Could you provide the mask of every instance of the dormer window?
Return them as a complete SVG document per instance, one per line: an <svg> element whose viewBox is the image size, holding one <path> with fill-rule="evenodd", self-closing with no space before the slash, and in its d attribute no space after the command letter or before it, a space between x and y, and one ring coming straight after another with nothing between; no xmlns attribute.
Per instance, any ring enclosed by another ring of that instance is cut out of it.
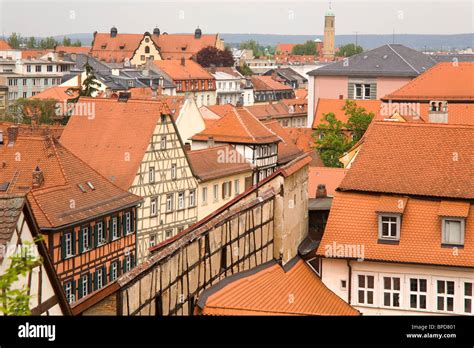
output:
<svg viewBox="0 0 474 348"><path fill-rule="evenodd" d="M379 240L394 240L399 241L400 237L401 216L398 214L388 214L384 213L379 215Z"/></svg>
<svg viewBox="0 0 474 348"><path fill-rule="evenodd" d="M456 218L446 217L442 219L442 243L448 245L464 245L465 220L464 218Z"/></svg>

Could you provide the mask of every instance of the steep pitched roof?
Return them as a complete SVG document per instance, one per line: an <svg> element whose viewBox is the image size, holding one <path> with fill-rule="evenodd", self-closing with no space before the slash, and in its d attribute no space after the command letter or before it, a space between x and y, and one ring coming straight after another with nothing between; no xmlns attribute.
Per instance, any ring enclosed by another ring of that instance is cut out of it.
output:
<svg viewBox="0 0 474 348"><path fill-rule="evenodd" d="M319 184L324 184L326 187L328 197L329 196L334 196L336 188L337 188L347 173L348 169L341 168L323 167L309 167L308 180L309 178L308 187L308 198L316 198L316 194L317 188Z"/></svg>
<svg viewBox="0 0 474 348"><path fill-rule="evenodd" d="M427 70L437 62L428 55L399 44L387 44L380 47L349 57L345 60L339 61L309 72L308 75L319 76L358 76L371 77L386 76L415 77Z"/></svg>
<svg viewBox="0 0 474 348"><path fill-rule="evenodd" d="M79 94L75 91L67 91L72 87L68 86L54 86L56 87L51 87L31 97L30 99L53 99L62 102L64 102L77 96Z"/></svg>
<svg viewBox="0 0 474 348"><path fill-rule="evenodd" d="M303 260L297 258L288 266L282 267L273 260L260 266L227 278L216 285L204 291L201 295L197 304L199 308L198 313L204 315L316 315L341 316L360 315L358 311L344 301L327 288L318 277Z"/></svg>
<svg viewBox="0 0 474 348"><path fill-rule="evenodd" d="M91 47L85 46L78 47L72 46L55 46L54 50L56 51L54 52L60 52L72 54L89 54Z"/></svg>
<svg viewBox="0 0 474 348"><path fill-rule="evenodd" d="M281 126L278 121L267 121L263 124L277 135L281 140L278 144L278 164L282 164L287 163L291 161L299 156L301 156L304 152L295 145L292 138L286 129Z"/></svg>
<svg viewBox="0 0 474 348"><path fill-rule="evenodd" d="M152 62L157 67L169 76L175 81L180 80L209 79L214 79L214 77L205 69L197 63L191 60L186 60L183 66L181 60L177 59L175 60L161 60Z"/></svg>
<svg viewBox="0 0 474 348"><path fill-rule="evenodd" d="M292 88L274 80L271 76L252 76L251 79L253 85L255 90L258 91L283 91L292 90Z"/></svg>
<svg viewBox="0 0 474 348"><path fill-rule="evenodd" d="M474 62L462 62L455 64L451 62L446 62L437 64L430 69L399 89L385 96L383 100L416 100L420 101L425 100L474 101Z"/></svg>
<svg viewBox="0 0 474 348"><path fill-rule="evenodd" d="M11 48L11 47L8 43L8 42L4 40L0 40L0 50L10 50Z"/></svg>
<svg viewBox="0 0 474 348"><path fill-rule="evenodd" d="M159 48L163 59L167 60L170 59L180 59L184 56L188 59L197 54L202 49L209 46L216 47L218 46L219 34L202 34L198 40L194 34L163 34L156 38L153 34L152 36L154 41Z"/></svg>
<svg viewBox="0 0 474 348"><path fill-rule="evenodd" d="M378 225L377 212L379 208L381 199L380 195L366 194L358 192L336 192L331 208L331 212L317 254L321 256L326 256L326 246L332 246L335 241L339 245L364 245L364 260L370 261L377 260L385 261L467 267L474 267L474 214L472 203L466 217L464 247L458 248L453 253L453 248L442 246L442 234L440 220L440 211L443 201L430 199L422 199L411 197L406 200L399 242L394 245L379 243L378 238ZM354 255L338 255L338 257L354 258ZM407 199L402 196L391 196L395 199ZM441 170L437 171L438 176L442 176ZM351 168L346 177L350 175L352 170ZM469 206L469 202L463 202L464 204ZM411 176L405 180L410 180Z"/></svg>
<svg viewBox="0 0 474 348"><path fill-rule="evenodd" d="M26 199L25 195L17 194L4 194L0 193L0 245L4 246L9 243L15 231L16 225L24 206L26 203ZM0 255L0 262L3 260L4 254L3 251Z"/></svg>
<svg viewBox="0 0 474 348"><path fill-rule="evenodd" d="M80 101L94 103L95 107L95 115L92 120L86 117L73 115L70 119L61 137L61 142L75 154L122 189L128 190L134 179L156 126L160 121L161 115L171 114L165 102L146 100L128 100L128 102L120 102L110 99L88 98L81 98ZM123 160L126 155L128 160Z"/></svg>
<svg viewBox="0 0 474 348"><path fill-rule="evenodd" d="M218 142L222 142L248 144L265 144L279 142L280 138L275 133L270 130L249 112L244 108L236 108L226 113L221 119L216 121L207 128L199 133L193 136L191 140L204 141L208 141L209 137L213 137L214 140Z"/></svg>
<svg viewBox="0 0 474 348"><path fill-rule="evenodd" d="M136 205L140 202L141 198L131 194L114 185L74 155L56 140L46 136L20 136L12 144L10 138L7 143L0 146L0 152L3 165L0 171L0 183L8 183L7 193L13 193L26 194L30 203L36 220L40 228L55 228L80 221L128 206ZM33 172L38 169L43 173L44 181L39 187L33 187ZM17 160L20 155L22 160Z"/></svg>
<svg viewBox="0 0 474 348"><path fill-rule="evenodd" d="M252 171L252 167L248 161L230 145L224 145L204 149L189 151L187 153L191 165L193 169L193 173L202 180L205 181Z"/></svg>
<svg viewBox="0 0 474 348"><path fill-rule="evenodd" d="M272 119L294 117L300 117L305 114L305 110L303 110L298 106L293 105L293 111L290 111L289 105L283 100L276 102L271 102L267 104L256 104L249 106L244 107L260 120Z"/></svg>
<svg viewBox="0 0 474 348"><path fill-rule="evenodd" d="M339 121L346 123L348 121L348 117L345 113L343 109L345 105L346 101L342 99L331 99L319 98L318 101L315 112L312 128L316 129L319 124L323 123L324 115L332 112L336 117ZM368 113L372 112L374 115L374 119L383 119L380 112L381 108L381 104L380 100L354 100L357 106L364 108Z"/></svg>
<svg viewBox="0 0 474 348"><path fill-rule="evenodd" d="M474 156L474 126L458 126L442 124L408 123L375 121L371 124L369 136L365 137L364 143L351 168L338 188L345 191L360 191L417 195L466 199L474 199L474 168L471 163Z"/></svg>
<svg viewBox="0 0 474 348"><path fill-rule="evenodd" d="M209 110L214 114L218 117L211 117L217 119L223 117L227 112L232 111L235 107L231 104L223 104L219 105L216 105L202 106L201 109L207 108ZM203 113L203 117L207 118L206 116L210 114L206 113L205 112L205 116Z"/></svg>

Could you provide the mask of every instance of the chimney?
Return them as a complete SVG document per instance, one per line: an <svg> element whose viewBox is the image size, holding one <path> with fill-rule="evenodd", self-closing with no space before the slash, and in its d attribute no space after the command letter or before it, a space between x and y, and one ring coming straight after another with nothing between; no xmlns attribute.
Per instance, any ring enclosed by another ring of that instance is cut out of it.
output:
<svg viewBox="0 0 474 348"><path fill-rule="evenodd" d="M184 66L185 66L185 60L186 62L184 55L181 59L181 65Z"/></svg>
<svg viewBox="0 0 474 348"><path fill-rule="evenodd" d="M214 145L215 145L213 136L209 136L208 139L208 147L214 147Z"/></svg>
<svg viewBox="0 0 474 348"><path fill-rule="evenodd" d="M0 130L0 145L3 145L4 143L3 130Z"/></svg>
<svg viewBox="0 0 474 348"><path fill-rule="evenodd" d="M9 146L12 146L16 141L18 136L19 130L18 126L11 126L7 128L7 134Z"/></svg>
<svg viewBox="0 0 474 348"><path fill-rule="evenodd" d="M152 99L156 99L158 94L157 91L157 87L155 86L151 86L152 92Z"/></svg>
<svg viewBox="0 0 474 348"><path fill-rule="evenodd" d="M164 86L164 78L165 77L161 76L159 78L159 87L163 88Z"/></svg>
<svg viewBox="0 0 474 348"><path fill-rule="evenodd" d="M118 102L127 102L131 96L131 92L119 92L118 98Z"/></svg>
<svg viewBox="0 0 474 348"><path fill-rule="evenodd" d="M41 169L40 169L38 165L33 172L33 176L32 174L33 180L33 188L36 188L41 187L44 181L44 175Z"/></svg>
<svg viewBox="0 0 474 348"><path fill-rule="evenodd" d="M110 36L111 38L115 38L117 35L118 31L116 27L114 26L113 26L110 31Z"/></svg>
<svg viewBox="0 0 474 348"><path fill-rule="evenodd" d="M119 76L120 74L120 73L119 69L115 68L110 70L112 71L111 72L113 76Z"/></svg>
<svg viewBox="0 0 474 348"><path fill-rule="evenodd" d="M316 198L325 198L327 197L327 193L326 186L325 184L318 184L316 192Z"/></svg>

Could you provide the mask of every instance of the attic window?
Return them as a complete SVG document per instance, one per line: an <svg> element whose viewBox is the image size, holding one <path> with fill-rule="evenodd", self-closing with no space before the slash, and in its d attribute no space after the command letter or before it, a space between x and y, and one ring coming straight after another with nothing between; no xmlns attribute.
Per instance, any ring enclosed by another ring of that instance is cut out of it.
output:
<svg viewBox="0 0 474 348"><path fill-rule="evenodd" d="M453 218L442 218L442 243L446 245L464 245L465 220L464 218Z"/></svg>
<svg viewBox="0 0 474 348"><path fill-rule="evenodd" d="M82 184L77 184L77 185L81 191L81 192L86 193L86 191Z"/></svg>
<svg viewBox="0 0 474 348"><path fill-rule="evenodd" d="M102 46L101 44L101 49L105 49L107 46L107 44L103 44Z"/></svg>
<svg viewBox="0 0 474 348"><path fill-rule="evenodd" d="M89 181L88 180L87 185L93 190L95 190L95 188L93 184Z"/></svg>
<svg viewBox="0 0 474 348"><path fill-rule="evenodd" d="M125 44L121 44L119 47L120 49L124 49L125 48Z"/></svg>
<svg viewBox="0 0 474 348"><path fill-rule="evenodd" d="M5 183L0 183L0 192L6 192L10 184L9 182L3 182Z"/></svg>
<svg viewBox="0 0 474 348"><path fill-rule="evenodd" d="M378 221L379 227L379 240L400 241L400 236L401 214L389 214L383 213L385 214L380 214L378 218L379 222Z"/></svg>

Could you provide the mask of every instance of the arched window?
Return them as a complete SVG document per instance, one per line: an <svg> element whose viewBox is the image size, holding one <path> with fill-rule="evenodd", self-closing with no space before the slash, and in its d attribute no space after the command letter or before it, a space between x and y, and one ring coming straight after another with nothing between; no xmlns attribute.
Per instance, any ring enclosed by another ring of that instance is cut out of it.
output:
<svg viewBox="0 0 474 348"><path fill-rule="evenodd" d="M145 53L150 53L150 47L149 46L145 46Z"/></svg>

